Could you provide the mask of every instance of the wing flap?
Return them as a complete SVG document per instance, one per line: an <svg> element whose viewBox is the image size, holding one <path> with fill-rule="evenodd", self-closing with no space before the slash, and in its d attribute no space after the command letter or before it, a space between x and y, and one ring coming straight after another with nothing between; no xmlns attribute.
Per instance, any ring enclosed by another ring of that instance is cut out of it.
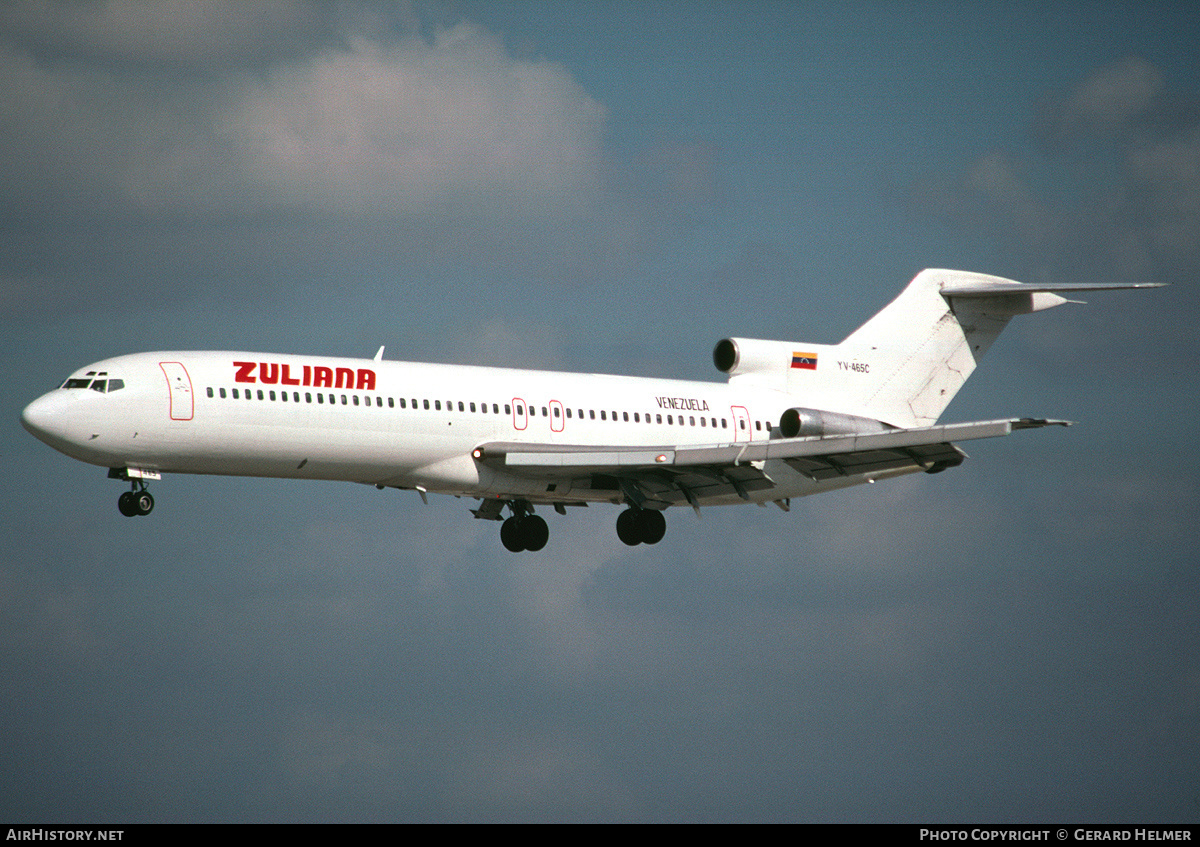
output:
<svg viewBox="0 0 1200 847"><path fill-rule="evenodd" d="M883 450L866 450L848 453L793 458L784 460L787 464L814 481L823 481L841 476L869 475L906 470L923 470L933 473L959 464L966 458L966 454L952 444L944 443Z"/></svg>
<svg viewBox="0 0 1200 847"><path fill-rule="evenodd" d="M629 482L636 484L638 496L670 503L693 499L688 494L704 497L735 494L746 500L749 493L774 486L763 467L768 461L779 460L817 482L836 477L913 470L935 472L961 463L966 454L950 442L1005 436L1014 430L1053 425L1070 425L1065 421L1023 418L933 426L862 435L842 435L694 446L628 447L498 442L481 445L475 453L479 460L500 463L511 472L534 476L588 475L612 478L614 490Z"/></svg>

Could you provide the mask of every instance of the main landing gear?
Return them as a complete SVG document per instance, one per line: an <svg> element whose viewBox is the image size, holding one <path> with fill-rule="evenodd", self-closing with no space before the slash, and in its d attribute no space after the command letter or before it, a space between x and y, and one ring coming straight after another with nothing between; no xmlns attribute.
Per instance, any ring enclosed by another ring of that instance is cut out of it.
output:
<svg viewBox="0 0 1200 847"><path fill-rule="evenodd" d="M665 517L661 511L631 507L619 513L616 523L617 535L623 543L632 546L642 543L650 545L657 543L664 537L666 529Z"/></svg>
<svg viewBox="0 0 1200 847"><path fill-rule="evenodd" d="M526 514L521 510L503 522L500 533L502 543L506 549L512 552L529 551L533 552L541 550L548 541L549 530L545 520L536 514Z"/></svg>
<svg viewBox="0 0 1200 847"><path fill-rule="evenodd" d="M500 521L502 510L507 507L513 515L502 523L500 534L503 546L511 552L536 551L542 550L548 541L549 529L545 520L535 514L531 503L523 499L504 500L498 499L484 499L478 509L472 510L472 514L479 519ZM556 504L556 509L561 511L562 507Z"/></svg>
<svg viewBox="0 0 1200 847"><path fill-rule="evenodd" d="M500 521L502 510L506 508L511 510L512 516L503 521L500 530L501 541L504 547L511 552L538 551L544 548L548 540L549 530L545 520L533 513L533 505L527 500L484 499L479 508L472 511L476 518ZM630 546L641 544L653 545L662 540L666 531L666 523L663 511L631 505L618 516L616 524L617 532L621 541ZM565 514L564 504L555 504L556 510Z"/></svg>
<svg viewBox="0 0 1200 847"><path fill-rule="evenodd" d="M132 489L121 494L118 501L118 507L121 514L127 517L142 516L150 514L154 507L154 499L139 479L131 482Z"/></svg>

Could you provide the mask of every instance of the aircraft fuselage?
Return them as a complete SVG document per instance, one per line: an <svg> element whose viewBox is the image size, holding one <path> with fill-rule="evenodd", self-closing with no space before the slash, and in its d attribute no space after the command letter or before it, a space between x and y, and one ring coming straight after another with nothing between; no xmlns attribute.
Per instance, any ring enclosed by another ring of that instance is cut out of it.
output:
<svg viewBox="0 0 1200 847"><path fill-rule="evenodd" d="M38 438L75 459L110 468L129 468L157 472L339 480L457 495L521 497L533 502L620 501L619 491L588 489L588 479L546 481L504 472L474 459L471 451L480 444L498 442L572 446L701 445L768 440L783 410L793 404L784 393L703 382L497 368L236 352L175 352L129 354L82 367L57 389L32 402L22 415L25 426ZM768 501L807 492L812 482L800 479L797 491L770 491ZM739 502L725 495L711 502Z"/></svg>

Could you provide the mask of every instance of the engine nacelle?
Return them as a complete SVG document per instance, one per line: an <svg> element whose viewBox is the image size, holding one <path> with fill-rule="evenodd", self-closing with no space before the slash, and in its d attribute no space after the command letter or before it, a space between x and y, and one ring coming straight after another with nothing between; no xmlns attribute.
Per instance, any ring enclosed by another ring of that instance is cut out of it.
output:
<svg viewBox="0 0 1200 847"><path fill-rule="evenodd" d="M790 345L786 342L756 339L726 338L718 342L713 350L713 361L718 370L733 377L749 374L756 374L776 376L786 372L790 359Z"/></svg>
<svg viewBox="0 0 1200 847"><path fill-rule="evenodd" d="M779 423L781 435L786 438L851 434L872 434L890 431L896 428L877 420L848 414L795 407L783 412Z"/></svg>

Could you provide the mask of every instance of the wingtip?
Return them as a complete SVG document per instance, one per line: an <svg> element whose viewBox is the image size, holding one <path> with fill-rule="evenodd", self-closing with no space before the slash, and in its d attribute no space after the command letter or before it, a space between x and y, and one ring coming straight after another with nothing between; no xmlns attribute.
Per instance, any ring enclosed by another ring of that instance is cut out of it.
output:
<svg viewBox="0 0 1200 847"><path fill-rule="evenodd" d="M1067 427L1072 426L1075 422L1066 420L1052 419L1023 418L1012 421L1012 430L1038 428L1048 426L1060 426Z"/></svg>

